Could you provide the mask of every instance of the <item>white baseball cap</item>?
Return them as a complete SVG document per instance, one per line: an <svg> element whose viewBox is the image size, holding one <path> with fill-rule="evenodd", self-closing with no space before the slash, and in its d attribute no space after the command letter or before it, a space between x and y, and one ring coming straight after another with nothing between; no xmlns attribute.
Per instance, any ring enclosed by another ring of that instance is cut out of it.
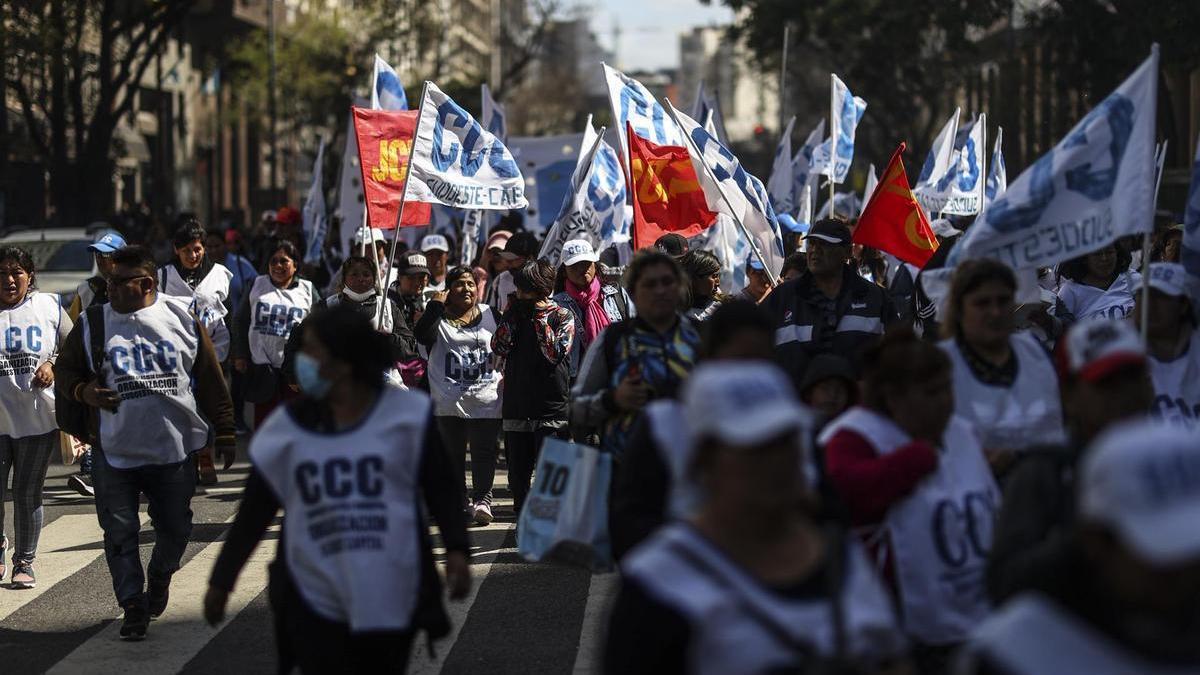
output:
<svg viewBox="0 0 1200 675"><path fill-rule="evenodd" d="M425 236L421 242L420 250L426 252L436 250L445 252L449 252L450 248L447 238L440 234L431 234Z"/></svg>
<svg viewBox="0 0 1200 675"><path fill-rule="evenodd" d="M1146 351L1138 334L1127 322L1103 317L1095 317L1081 320L1072 325L1060 343L1057 358L1060 378L1078 377L1091 382L1097 382L1126 366L1144 364Z"/></svg>
<svg viewBox="0 0 1200 675"><path fill-rule="evenodd" d="M1182 265L1177 263L1157 262L1149 264L1148 281L1151 289L1156 290L1173 297L1186 297L1188 293L1187 285L1189 276L1186 270ZM1143 288L1148 279L1142 278L1139 289Z"/></svg>
<svg viewBox="0 0 1200 675"><path fill-rule="evenodd" d="M386 242L381 230L377 228L370 228L370 242L375 243ZM360 246L366 243L366 228L360 228L356 231L354 242L356 246Z"/></svg>
<svg viewBox="0 0 1200 675"><path fill-rule="evenodd" d="M1085 455L1079 487L1079 511L1081 518L1110 526L1124 545L1145 561L1158 565L1169 565L1200 560L1200 431L1144 418L1120 424L1101 435Z"/></svg>
<svg viewBox="0 0 1200 675"><path fill-rule="evenodd" d="M712 435L724 443L736 446L753 446L779 436L788 431L800 431L811 426L811 413L799 402L787 377L778 367L769 362L714 362L697 366L685 385L683 396L684 415L692 441Z"/></svg>
<svg viewBox="0 0 1200 675"><path fill-rule="evenodd" d="M599 258L589 241L581 239L567 240L563 245L561 255L562 265L569 266L581 261L598 262Z"/></svg>

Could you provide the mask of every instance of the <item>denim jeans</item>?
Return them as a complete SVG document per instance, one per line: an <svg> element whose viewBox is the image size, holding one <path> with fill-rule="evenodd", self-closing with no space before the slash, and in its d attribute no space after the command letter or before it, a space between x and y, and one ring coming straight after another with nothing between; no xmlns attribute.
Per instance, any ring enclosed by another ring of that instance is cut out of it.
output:
<svg viewBox="0 0 1200 675"><path fill-rule="evenodd" d="M97 516L104 535L104 550L116 597L120 605L142 597L147 575L152 582L168 582L179 565L192 531L192 514L190 503L195 487L195 469L191 457L179 463L138 467L131 469L118 469L109 465L102 448L94 447L92 474ZM139 498L142 493L147 497L148 510L155 532L155 543L145 574L142 567L139 548Z"/></svg>

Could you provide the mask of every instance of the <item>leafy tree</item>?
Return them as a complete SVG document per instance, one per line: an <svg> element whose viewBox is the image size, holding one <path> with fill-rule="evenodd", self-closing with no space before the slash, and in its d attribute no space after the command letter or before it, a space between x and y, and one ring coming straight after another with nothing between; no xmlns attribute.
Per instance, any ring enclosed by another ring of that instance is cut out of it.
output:
<svg viewBox="0 0 1200 675"><path fill-rule="evenodd" d="M139 81L193 6L196 0L7 0L0 4L0 21L5 25L4 66L5 87L20 104L22 121L33 149L50 172L50 195L61 225L79 225L112 211L112 177L114 165L110 150L118 121L131 110Z"/></svg>

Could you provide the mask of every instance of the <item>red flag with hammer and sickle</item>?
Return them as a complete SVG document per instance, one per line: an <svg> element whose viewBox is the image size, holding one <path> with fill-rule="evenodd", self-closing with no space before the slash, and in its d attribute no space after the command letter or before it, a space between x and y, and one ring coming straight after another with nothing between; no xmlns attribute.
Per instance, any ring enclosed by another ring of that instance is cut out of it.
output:
<svg viewBox="0 0 1200 675"><path fill-rule="evenodd" d="M634 215L633 234L635 250L651 246L660 237L668 233L676 233L686 238L694 236L713 224L717 214L709 209L686 147L658 145L640 137L627 124Z"/></svg>
<svg viewBox="0 0 1200 675"><path fill-rule="evenodd" d="M353 119L358 146L363 185L370 228L389 229L396 227L400 199L405 183L419 111L395 111L352 107ZM428 224L431 216L430 203L406 201L400 226L419 226Z"/></svg>
<svg viewBox="0 0 1200 675"><path fill-rule="evenodd" d="M890 160L884 175L875 188L860 216L852 237L854 243L872 247L889 253L903 261L922 268L938 249L938 243L924 212L915 199L910 187L901 157L906 145L902 142Z"/></svg>

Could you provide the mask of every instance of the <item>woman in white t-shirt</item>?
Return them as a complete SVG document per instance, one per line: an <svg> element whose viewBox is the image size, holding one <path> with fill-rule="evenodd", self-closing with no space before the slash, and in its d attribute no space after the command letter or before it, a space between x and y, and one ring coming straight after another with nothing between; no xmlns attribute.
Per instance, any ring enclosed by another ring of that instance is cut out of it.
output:
<svg viewBox="0 0 1200 675"><path fill-rule="evenodd" d="M1058 290L1058 296L1068 313L1076 320L1100 316L1117 319L1125 318L1131 313L1134 302L1132 294L1140 276L1130 270L1130 254L1115 243L1099 250L1065 262L1059 266L1059 276L1063 279Z"/></svg>
<svg viewBox="0 0 1200 675"><path fill-rule="evenodd" d="M488 305L478 302L474 276L469 266L458 266L448 272L445 279L446 288L433 294L414 330L417 340L429 351L427 374L437 424L448 452L456 465L458 480L465 482L465 456L469 445L471 454L472 488L467 507L474 522L486 525L492 521L491 505L498 435L501 427L501 402L500 387L502 372L493 368L491 342L499 319Z"/></svg>
<svg viewBox="0 0 1200 675"><path fill-rule="evenodd" d="M1173 425L1193 428L1200 427L1200 331L1196 331L1196 311L1189 298L1186 287L1188 275L1184 267L1176 263L1152 263L1149 267L1150 298L1147 334L1147 363L1155 393L1152 415ZM1140 304L1142 295L1138 292L1139 311L1134 314L1140 317Z"/></svg>
<svg viewBox="0 0 1200 675"><path fill-rule="evenodd" d="M42 493L50 458L58 444L58 429L55 417L54 378L53 366L61 344L73 326L57 295L34 291L36 276L32 256L20 247L1 247L0 252L0 580L5 576L9 541L3 534L5 492L12 472L15 543L12 552L12 588L32 588L35 584L33 564L43 519Z"/></svg>

